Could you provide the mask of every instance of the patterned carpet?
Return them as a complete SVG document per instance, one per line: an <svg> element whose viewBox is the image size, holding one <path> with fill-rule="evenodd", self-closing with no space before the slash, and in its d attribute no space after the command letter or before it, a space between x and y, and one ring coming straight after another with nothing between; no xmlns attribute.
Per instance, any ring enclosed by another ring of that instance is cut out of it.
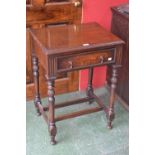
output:
<svg viewBox="0 0 155 155"><path fill-rule="evenodd" d="M27 121L26 140L27 144L26 148L27 152L27 155L129 155L129 113L121 106L117 100L115 102L115 111L116 115L115 119L113 123L113 129L111 130L107 129L106 125L106 116L102 111L82 116L62 121L56 123L57 129L57 134L56 139L58 143L53 146L50 143L50 138L48 133L48 129L46 124L42 117L38 117L34 108L33 101L27 102L26 106L27 110L26 123ZM83 103L81 104L58 109L56 111L56 115L72 112L78 109L78 110L98 105L94 102L94 103L90 105L87 103ZM73 99L85 96L85 92L76 92L72 93L61 95L56 96L56 102L59 102ZM105 104L107 104L109 95L108 91L104 88L100 88L95 91L96 94L102 98ZM44 105L46 105L47 99L46 97L42 101Z"/></svg>

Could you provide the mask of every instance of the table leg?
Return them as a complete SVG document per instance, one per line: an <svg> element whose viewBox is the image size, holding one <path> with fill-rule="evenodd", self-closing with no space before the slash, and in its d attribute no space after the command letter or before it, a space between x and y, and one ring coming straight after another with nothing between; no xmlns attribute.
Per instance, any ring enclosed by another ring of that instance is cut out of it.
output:
<svg viewBox="0 0 155 155"><path fill-rule="evenodd" d="M41 104L41 102L39 90L39 71L38 62L38 58L34 56L33 56L32 60L33 66L33 74L34 78L35 92L35 97L34 102L35 106L38 116L42 114L40 112L39 109L38 104Z"/></svg>
<svg viewBox="0 0 155 155"><path fill-rule="evenodd" d="M108 128L111 129L112 127L112 122L115 116L114 111L114 106L115 96L115 92L117 80L117 74L118 76L117 71L117 67L118 66L114 65L112 67L112 71L111 86L110 99L108 111L107 117L108 119Z"/></svg>
<svg viewBox="0 0 155 155"><path fill-rule="evenodd" d="M86 93L87 91L87 96L90 97L94 96L93 95L93 91L94 93L92 84L93 76L93 68L89 68L88 73L88 84L87 89ZM90 100L89 103L91 104L93 101L94 100Z"/></svg>
<svg viewBox="0 0 155 155"><path fill-rule="evenodd" d="M54 105L55 103L55 99L54 95L55 95L54 87L55 81L50 79L48 79L48 98L49 114L49 131L51 138L51 144L54 144L52 145L56 144L55 136L56 136L57 131L55 123L55 117L54 119L55 111Z"/></svg>

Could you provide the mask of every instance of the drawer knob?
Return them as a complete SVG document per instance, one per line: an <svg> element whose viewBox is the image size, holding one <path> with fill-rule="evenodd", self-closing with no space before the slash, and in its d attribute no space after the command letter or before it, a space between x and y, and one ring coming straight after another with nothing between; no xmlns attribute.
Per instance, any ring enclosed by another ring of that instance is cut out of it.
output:
<svg viewBox="0 0 155 155"><path fill-rule="evenodd" d="M71 70L73 67L73 62L72 61L68 61L69 67Z"/></svg>
<svg viewBox="0 0 155 155"><path fill-rule="evenodd" d="M108 61L111 61L112 59L112 57L110 57L109 56Z"/></svg>
<svg viewBox="0 0 155 155"><path fill-rule="evenodd" d="M100 56L100 63L103 63L104 61L104 60L103 56Z"/></svg>

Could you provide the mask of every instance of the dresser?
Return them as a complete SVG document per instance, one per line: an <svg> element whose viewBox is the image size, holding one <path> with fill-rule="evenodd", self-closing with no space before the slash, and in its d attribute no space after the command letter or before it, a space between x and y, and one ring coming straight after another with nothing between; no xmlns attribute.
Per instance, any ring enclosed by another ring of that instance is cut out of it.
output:
<svg viewBox="0 0 155 155"><path fill-rule="evenodd" d="M118 96L121 101L122 104L127 108L128 108L129 102L129 9L128 4L127 4L111 8L112 12L112 22L111 29L112 33L116 35L121 38L121 39L125 41L125 43L123 47L122 63L122 67L120 71L119 69L118 84L116 91L116 92ZM110 85L110 80L111 70L112 69L108 68L107 75L107 80Z"/></svg>

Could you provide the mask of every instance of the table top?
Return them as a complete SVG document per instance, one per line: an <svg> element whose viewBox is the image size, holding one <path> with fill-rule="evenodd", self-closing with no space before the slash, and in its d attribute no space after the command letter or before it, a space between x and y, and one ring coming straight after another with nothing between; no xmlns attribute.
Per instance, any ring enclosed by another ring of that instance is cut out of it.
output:
<svg viewBox="0 0 155 155"><path fill-rule="evenodd" d="M65 53L65 54L72 51L76 51L95 48L100 47L105 47L122 44L124 43L121 39L106 30L102 27L96 23L86 23L88 24L68 25L60 25L42 28L43 29L34 29L36 30L31 29L29 30L35 42L37 42L39 46L43 49L43 52L48 55L49 54L56 54Z"/></svg>

